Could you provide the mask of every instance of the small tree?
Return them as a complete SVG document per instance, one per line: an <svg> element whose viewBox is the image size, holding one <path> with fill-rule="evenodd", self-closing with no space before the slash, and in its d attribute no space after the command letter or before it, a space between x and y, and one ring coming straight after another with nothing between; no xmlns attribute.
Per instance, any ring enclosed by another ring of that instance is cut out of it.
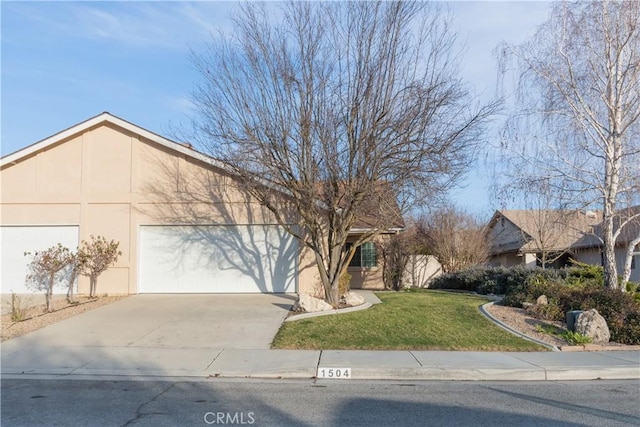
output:
<svg viewBox="0 0 640 427"><path fill-rule="evenodd" d="M118 259L122 254L118 249L120 243L113 240L108 241L102 236L94 237L92 234L90 242L82 241L80 248L78 249L77 258L78 272L83 275L88 276L90 280L90 297L96 297L97 280L100 275Z"/></svg>
<svg viewBox="0 0 640 427"><path fill-rule="evenodd" d="M386 289L400 290L403 286L402 280L409 261L409 258L412 253L413 246L413 234L403 233L394 235L381 246L381 253L383 261L383 278L384 284Z"/></svg>
<svg viewBox="0 0 640 427"><path fill-rule="evenodd" d="M37 290L45 290L46 308L48 312L52 311L51 301L52 302L53 289L60 273L68 267L72 261L73 256L67 248L58 243L58 244L43 251L31 253L27 252L24 255L33 257L28 267L29 271L26 278L27 286Z"/></svg>
<svg viewBox="0 0 640 427"><path fill-rule="evenodd" d="M442 266L443 272L450 272L465 269L479 264L485 261L489 253L485 227L482 223L466 213L454 207L445 207L434 212L429 217L418 220L416 224L417 232L417 242L420 247L420 251L425 254L435 256Z"/></svg>

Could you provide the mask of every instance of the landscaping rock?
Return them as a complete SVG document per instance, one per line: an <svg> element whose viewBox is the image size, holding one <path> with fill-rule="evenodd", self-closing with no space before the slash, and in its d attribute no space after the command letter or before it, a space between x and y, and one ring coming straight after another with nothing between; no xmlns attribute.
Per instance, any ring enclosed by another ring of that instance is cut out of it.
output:
<svg viewBox="0 0 640 427"><path fill-rule="evenodd" d="M537 298L536 303L538 305L547 305L549 304L548 299L546 296L547 295L541 295Z"/></svg>
<svg viewBox="0 0 640 427"><path fill-rule="evenodd" d="M306 294L300 294L299 298L294 307L294 310L302 310L306 312L316 312L328 310L332 310L334 308L322 299L316 298Z"/></svg>
<svg viewBox="0 0 640 427"><path fill-rule="evenodd" d="M572 311L568 311L565 316L565 322L568 330L571 331L575 331L575 324L577 317L584 311L580 310L574 310Z"/></svg>
<svg viewBox="0 0 640 427"><path fill-rule="evenodd" d="M355 293L350 291L343 295L341 299L344 304L350 306L358 306L364 304L365 301L363 297Z"/></svg>
<svg viewBox="0 0 640 427"><path fill-rule="evenodd" d="M521 302L521 305L523 309L527 310L531 309L534 305L533 303L525 302Z"/></svg>
<svg viewBox="0 0 640 427"><path fill-rule="evenodd" d="M597 344L610 342L610 332L605 319L594 309L582 312L577 318L575 324L575 332L579 333L591 338L593 343Z"/></svg>

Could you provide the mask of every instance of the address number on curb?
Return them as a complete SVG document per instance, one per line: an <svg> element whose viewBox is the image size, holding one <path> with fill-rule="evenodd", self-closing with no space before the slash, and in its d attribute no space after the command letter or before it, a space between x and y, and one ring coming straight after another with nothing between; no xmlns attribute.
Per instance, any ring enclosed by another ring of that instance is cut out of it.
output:
<svg viewBox="0 0 640 427"><path fill-rule="evenodd" d="M351 379L351 368L318 368L317 374L317 378L332 379Z"/></svg>

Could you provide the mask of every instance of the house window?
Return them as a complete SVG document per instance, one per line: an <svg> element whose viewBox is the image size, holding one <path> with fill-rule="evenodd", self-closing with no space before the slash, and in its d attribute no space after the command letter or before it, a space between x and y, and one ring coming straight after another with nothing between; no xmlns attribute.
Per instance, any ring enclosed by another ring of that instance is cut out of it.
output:
<svg viewBox="0 0 640 427"><path fill-rule="evenodd" d="M377 256L375 244L372 242L365 242L357 247L354 255L349 264L349 267L362 267L369 268L377 266ZM346 250L349 250L353 244L351 243L347 243Z"/></svg>

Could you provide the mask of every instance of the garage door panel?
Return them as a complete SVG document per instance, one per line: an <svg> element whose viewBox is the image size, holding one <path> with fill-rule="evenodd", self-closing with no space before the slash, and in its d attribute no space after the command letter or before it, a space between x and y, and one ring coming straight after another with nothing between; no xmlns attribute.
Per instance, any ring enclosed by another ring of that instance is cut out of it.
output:
<svg viewBox="0 0 640 427"><path fill-rule="evenodd" d="M40 292L27 287L25 278L28 272L29 257L24 256L24 252L33 252L45 250L59 243L74 251L78 244L78 226L1 226L0 231L0 241L1 261L0 268L1 290L3 294L12 292L19 293L33 293ZM54 294L66 294L68 282L63 278L54 288Z"/></svg>
<svg viewBox="0 0 640 427"><path fill-rule="evenodd" d="M282 227L271 225L245 225L241 226L145 226L140 228L140 268L139 293L248 293L271 292L295 292L295 283L297 267L297 242Z"/></svg>

